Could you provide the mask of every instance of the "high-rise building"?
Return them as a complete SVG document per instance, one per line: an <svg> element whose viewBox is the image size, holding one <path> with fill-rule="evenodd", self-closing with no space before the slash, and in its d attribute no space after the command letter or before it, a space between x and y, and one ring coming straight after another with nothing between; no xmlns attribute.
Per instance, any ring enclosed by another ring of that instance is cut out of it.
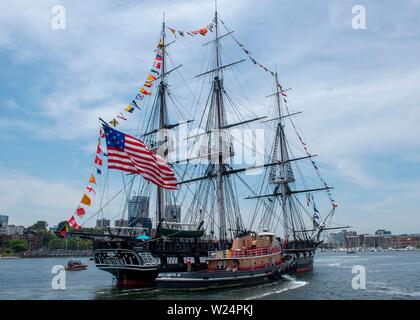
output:
<svg viewBox="0 0 420 320"><path fill-rule="evenodd" d="M128 203L128 220L129 226L134 226L139 222L140 218L149 218L149 197L145 196L134 196Z"/></svg>
<svg viewBox="0 0 420 320"><path fill-rule="evenodd" d="M330 233L328 236L328 244L333 247L341 247L345 246L347 237L355 237L357 236L357 232L355 231L351 231L343 230L337 233Z"/></svg>
<svg viewBox="0 0 420 320"><path fill-rule="evenodd" d="M118 219L114 221L114 226L118 228L119 227L128 227L128 220L120 219Z"/></svg>
<svg viewBox="0 0 420 320"><path fill-rule="evenodd" d="M139 226L148 229L149 234L152 228L152 222L151 218L146 218L140 217L138 223L137 221L137 226Z"/></svg>
<svg viewBox="0 0 420 320"><path fill-rule="evenodd" d="M165 219L166 221L175 222L181 222L181 206L179 205L167 205L165 208Z"/></svg>
<svg viewBox="0 0 420 320"><path fill-rule="evenodd" d="M96 222L96 228L103 228L110 227L110 220L108 219L98 219Z"/></svg>
<svg viewBox="0 0 420 320"><path fill-rule="evenodd" d="M8 224L9 217L6 215L0 215L0 226L7 226Z"/></svg>

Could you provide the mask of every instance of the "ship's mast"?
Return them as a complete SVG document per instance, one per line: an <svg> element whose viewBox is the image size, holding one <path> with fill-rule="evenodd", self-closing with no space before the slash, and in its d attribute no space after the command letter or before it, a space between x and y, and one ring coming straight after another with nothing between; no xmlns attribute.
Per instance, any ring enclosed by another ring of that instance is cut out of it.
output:
<svg viewBox="0 0 420 320"><path fill-rule="evenodd" d="M276 192L280 192L282 211L283 215L284 231L284 235L286 242L289 238L289 227L287 209L286 201L287 197L288 177L285 168L285 164L287 159L287 155L285 141L283 122L283 118L282 114L280 96L281 95L280 86L278 80L278 75L276 71L275 75L276 97L276 101L278 109L278 115L279 119L276 132L278 141L280 146L279 160L280 164L280 180L276 181L280 185L276 189L280 188L280 190L276 190Z"/></svg>
<svg viewBox="0 0 420 320"><path fill-rule="evenodd" d="M217 133L216 137L218 140L218 160L216 164L217 175L216 180L216 191L217 203L219 218L219 239L224 241L227 237L226 228L225 203L225 199L223 181L224 162L223 157L223 149L222 128L224 125L224 115L223 104L221 70L220 44L219 37L218 19L217 10L217 0L216 2L215 17L214 21L215 25L215 74L213 82L213 92L215 104L216 120L216 127Z"/></svg>
<svg viewBox="0 0 420 320"><path fill-rule="evenodd" d="M213 77L212 86L209 98L209 112L206 127L206 134L210 138L207 141L207 152L204 156L208 159L209 163L206 168L206 172L200 176L179 182L178 185L190 183L195 183L203 180L207 180L209 184L208 190L214 186L215 190L215 203L216 211L211 206L211 214L215 213L218 217L219 240L222 241L226 240L228 236L228 231L235 236L240 232L245 230L240 214L239 205L229 176L250 170L261 168L261 166L242 168L235 169L225 161L227 157L232 157L233 151L228 130L234 127L243 125L266 118L264 117L259 117L242 121L235 123L228 123L223 98L226 93L223 86L223 70L243 62L245 59L224 65L222 64L221 49L221 39L232 33L228 31L228 33L220 36L219 21L217 7L217 2L216 0L214 20L213 23L215 36L213 40L203 45L214 44L214 69L207 71L196 76L199 77L211 74ZM208 192L199 191L202 198L202 203L208 204ZM200 201L195 201L193 205L196 211L199 211L201 207ZM213 227L216 219L211 219L211 230L213 234ZM208 185L201 185L201 191ZM226 228L229 222L230 229Z"/></svg>
<svg viewBox="0 0 420 320"><path fill-rule="evenodd" d="M165 42L166 38L165 27L165 12L163 15L162 33L160 43L160 47L162 55L162 61L160 81L158 88L159 112L159 131L162 137L162 133L167 127L167 117L166 94L166 89L167 85L165 81L165 65L166 53ZM164 198L165 195L163 190L157 186L157 224L161 221L164 216L165 199ZM166 150L164 155L165 157L167 152Z"/></svg>

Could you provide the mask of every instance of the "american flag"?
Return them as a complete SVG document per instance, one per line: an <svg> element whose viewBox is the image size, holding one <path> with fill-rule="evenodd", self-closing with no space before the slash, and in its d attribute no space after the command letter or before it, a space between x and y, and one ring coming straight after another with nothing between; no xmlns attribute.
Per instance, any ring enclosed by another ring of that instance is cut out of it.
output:
<svg viewBox="0 0 420 320"><path fill-rule="evenodd" d="M154 152L148 149L142 141L131 136L118 131L104 124L104 129L106 137L106 141L108 153L108 168L142 175L145 179L162 188L169 189L177 189L177 181L174 173L172 169L164 159Z"/></svg>

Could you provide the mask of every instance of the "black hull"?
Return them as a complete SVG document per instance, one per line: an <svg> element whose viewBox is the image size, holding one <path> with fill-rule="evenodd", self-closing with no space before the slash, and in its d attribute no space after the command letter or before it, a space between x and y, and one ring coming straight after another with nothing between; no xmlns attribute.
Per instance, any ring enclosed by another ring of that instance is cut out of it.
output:
<svg viewBox="0 0 420 320"><path fill-rule="evenodd" d="M138 268L137 269L133 269L118 267L111 267L107 268L98 268L104 271L110 272L116 279L116 287L129 288L145 287L154 286L155 280L157 277L159 272L156 268L153 270L146 270Z"/></svg>
<svg viewBox="0 0 420 320"><path fill-rule="evenodd" d="M315 241L302 241L294 240L296 241L291 241L286 244L283 249L284 253L291 255L294 258L295 262L294 272L300 273L309 272L313 272L313 263L316 250L320 243Z"/></svg>
<svg viewBox="0 0 420 320"><path fill-rule="evenodd" d="M300 273L308 272L312 272L313 270L313 264L314 256L301 256L297 258L295 258L296 262L296 265L295 272Z"/></svg>
<svg viewBox="0 0 420 320"><path fill-rule="evenodd" d="M153 286L156 278L159 272L158 263L151 263L147 258L150 254L142 248L123 248L119 247L105 249L99 248L94 248L94 257L95 263L98 269L111 273L116 280L117 287L123 287L127 288L134 287L142 287Z"/></svg>
<svg viewBox="0 0 420 320"><path fill-rule="evenodd" d="M195 271L206 270L207 268L206 260L208 256L208 251L217 251L229 249L231 245L230 241L221 243L209 240L187 239L172 239L168 240L163 240L151 242L148 245L148 249L153 256L159 260L159 270L162 272L187 272L187 261L188 259L192 261L192 270Z"/></svg>
<svg viewBox="0 0 420 320"><path fill-rule="evenodd" d="M130 287L141 287L154 285L157 277L159 273L180 273L187 272L187 260L192 261L192 272L198 272L207 270L206 260L210 251L224 250L230 247L230 243L217 243L211 241L184 239L152 241L146 245L140 242L123 239L116 241L99 240L94 241L94 257L96 265L99 269L109 272L116 278L117 286ZM289 267L294 272L309 272L313 270L313 262L315 251L319 243L304 241L291 241L283 248L283 252L293 258L293 262ZM137 256L143 252L150 252L157 261L157 265L153 267L147 266L143 266ZM248 279L245 284L250 284L255 281L260 281L258 277ZM131 255L132 259L128 259Z"/></svg>
<svg viewBox="0 0 420 320"><path fill-rule="evenodd" d="M208 241L185 239L177 239L153 241L146 244L132 240L123 239L114 241L104 240L95 240L93 253L96 266L101 270L109 272L114 276L118 287L144 287L153 286L156 278L159 272L187 272L187 260L192 261L192 271L206 270L207 266L206 261L209 251L219 250L223 250L229 247L231 243L217 243L213 241ZM151 253L157 261L157 265L152 268L143 266L138 256L145 252Z"/></svg>
<svg viewBox="0 0 420 320"><path fill-rule="evenodd" d="M221 271L206 272L208 271L194 272L168 273L161 273L156 280L157 287L161 289L172 290L185 290L189 291L194 290L207 290L245 286L279 280L282 274L287 273L294 262L291 258L283 262L280 266L270 267L255 270L231 272Z"/></svg>
<svg viewBox="0 0 420 320"><path fill-rule="evenodd" d="M172 290L205 290L235 287L251 285L266 282L272 279L271 272L267 273L263 272L264 273L254 273L254 275L245 277L241 279L224 279L212 281L211 280L203 281L189 281L185 279L181 280L168 281L159 279L159 277L156 281L156 286L161 289ZM179 273L177 274L181 275L184 273Z"/></svg>

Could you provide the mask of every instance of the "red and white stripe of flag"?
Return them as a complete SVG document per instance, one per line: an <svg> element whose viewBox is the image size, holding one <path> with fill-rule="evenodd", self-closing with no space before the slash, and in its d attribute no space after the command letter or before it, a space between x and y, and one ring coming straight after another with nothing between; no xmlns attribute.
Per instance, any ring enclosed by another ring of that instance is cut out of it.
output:
<svg viewBox="0 0 420 320"><path fill-rule="evenodd" d="M162 188L169 189L177 189L177 181L174 173L172 169L165 160L154 152L148 149L143 142L129 135L125 135L125 145L123 151L119 149L111 147L108 147L108 169L115 169L133 173L141 174L145 179L157 185Z"/></svg>

